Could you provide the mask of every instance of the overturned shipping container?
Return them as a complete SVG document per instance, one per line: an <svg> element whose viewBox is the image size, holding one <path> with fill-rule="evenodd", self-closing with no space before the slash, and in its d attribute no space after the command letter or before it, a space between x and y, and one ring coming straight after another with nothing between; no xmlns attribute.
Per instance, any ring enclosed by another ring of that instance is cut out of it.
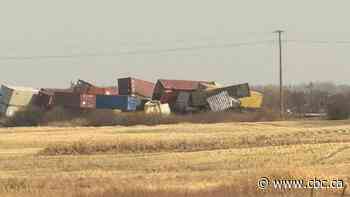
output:
<svg viewBox="0 0 350 197"><path fill-rule="evenodd" d="M153 100L159 100L163 103L169 103L169 104L172 109L176 107L175 106L177 98L179 92L192 92L197 89L198 89L201 83L205 84L209 84L212 82L200 81L180 80L169 80L161 79L157 81L154 91L153 96Z"/></svg>
<svg viewBox="0 0 350 197"><path fill-rule="evenodd" d="M198 89L200 83L209 83L211 82L200 81L180 80L173 80L159 79L156 84L154 90L153 95L153 99L156 100L160 100L160 99L164 93L183 91L193 91L197 89Z"/></svg>
<svg viewBox="0 0 350 197"><path fill-rule="evenodd" d="M94 95L83 94L67 92L55 92L54 94L53 105L58 106L62 106L70 108L88 108L86 109L96 108L96 96Z"/></svg>
<svg viewBox="0 0 350 197"><path fill-rule="evenodd" d="M243 84L241 84L224 87L206 90L197 90L193 92L192 93L191 97L192 105L195 106L203 106L207 105L207 101L206 99L211 96L216 95L222 92L227 92L230 97L237 99L247 97L251 96L250 95L250 90L248 82Z"/></svg>
<svg viewBox="0 0 350 197"><path fill-rule="evenodd" d="M38 90L33 88L23 87L19 87L2 85L1 89L2 95L1 103L6 105L17 106L26 106L32 104L34 97L38 92Z"/></svg>
<svg viewBox="0 0 350 197"><path fill-rule="evenodd" d="M258 109L262 107L263 99L263 94L259 92L255 91L251 91L249 97L246 97L239 99L241 103L241 107L243 108L252 109Z"/></svg>
<svg viewBox="0 0 350 197"><path fill-rule="evenodd" d="M83 80L78 80L78 82L74 86L73 88L74 92L82 94L102 95L118 95L118 88L116 87L99 87L95 86L90 83Z"/></svg>
<svg viewBox="0 0 350 197"><path fill-rule="evenodd" d="M39 107L45 108L49 108L53 106L54 104L54 96L55 92L62 92L69 93L73 93L73 89L59 89L45 88L41 88L39 92L35 99L34 104Z"/></svg>
<svg viewBox="0 0 350 197"><path fill-rule="evenodd" d="M122 95L131 95L149 98L151 98L153 94L153 92L155 85L154 83L138 79L129 77L127 78L122 78L118 79L118 84L119 94Z"/></svg>
<svg viewBox="0 0 350 197"><path fill-rule="evenodd" d="M211 111L217 112L222 111L235 107L239 107L240 104L239 101L231 97L230 96L227 91L224 91L212 96L211 96L207 98L207 101L210 107Z"/></svg>
<svg viewBox="0 0 350 197"><path fill-rule="evenodd" d="M140 106L140 100L133 96L121 95L97 95L96 98L96 108L99 109L118 109L124 111L135 111L138 106L139 104Z"/></svg>

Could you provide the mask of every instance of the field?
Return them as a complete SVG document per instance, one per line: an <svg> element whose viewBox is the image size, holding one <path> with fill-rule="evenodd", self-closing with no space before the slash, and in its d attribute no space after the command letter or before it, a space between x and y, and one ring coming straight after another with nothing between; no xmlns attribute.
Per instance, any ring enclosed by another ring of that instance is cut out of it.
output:
<svg viewBox="0 0 350 197"><path fill-rule="evenodd" d="M256 187L259 177L307 179L341 179L346 182L350 180L350 121L283 121L277 122L201 124L184 124L149 126L117 127L46 127L0 128L0 197L22 196L26 197L43 196L101 197L124 196L128 197L161 196L173 197L178 196L196 197L223 196L310 196L311 189L260 190ZM314 196L341 196L343 190L327 189L312 191Z"/></svg>

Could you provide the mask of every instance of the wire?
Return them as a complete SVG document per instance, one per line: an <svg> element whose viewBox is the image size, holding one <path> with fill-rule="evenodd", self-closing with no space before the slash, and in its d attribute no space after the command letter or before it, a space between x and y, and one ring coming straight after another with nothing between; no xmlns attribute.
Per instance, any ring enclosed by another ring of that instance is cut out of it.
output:
<svg viewBox="0 0 350 197"><path fill-rule="evenodd" d="M47 59L62 59L86 57L102 57L113 56L130 55L147 54L170 53L182 51L188 51L204 49L227 48L237 47L250 46L254 46L262 44L266 44L273 43L273 40L266 40L264 41L247 42L237 43L230 43L219 45L220 44L215 45L211 44L199 46L182 47L176 48L163 49L155 50L146 50L128 51L116 53L103 53L87 54L83 54L61 55L54 55L32 56L7 56L0 57L0 60L24 60Z"/></svg>
<svg viewBox="0 0 350 197"><path fill-rule="evenodd" d="M318 40L284 40L284 42L290 42L299 43L314 44L350 44L350 41L348 40L334 41Z"/></svg>

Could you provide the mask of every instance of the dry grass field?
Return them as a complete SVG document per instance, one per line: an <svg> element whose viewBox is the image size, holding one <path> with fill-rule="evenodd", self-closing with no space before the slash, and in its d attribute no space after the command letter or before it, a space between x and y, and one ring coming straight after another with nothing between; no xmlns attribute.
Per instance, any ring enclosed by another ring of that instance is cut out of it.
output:
<svg viewBox="0 0 350 197"><path fill-rule="evenodd" d="M288 121L284 122L234 123L206 124L185 124L150 126L116 127L46 127L0 128L0 197L62 196L67 197L110 197L114 196L137 197L165 196L169 197L182 196L190 197L229 196L311 196L311 190L306 189L268 190L264 191L257 188L257 182L260 177L281 178L310 179L314 178L350 180L350 121ZM314 190L313 196L341 196L342 190Z"/></svg>

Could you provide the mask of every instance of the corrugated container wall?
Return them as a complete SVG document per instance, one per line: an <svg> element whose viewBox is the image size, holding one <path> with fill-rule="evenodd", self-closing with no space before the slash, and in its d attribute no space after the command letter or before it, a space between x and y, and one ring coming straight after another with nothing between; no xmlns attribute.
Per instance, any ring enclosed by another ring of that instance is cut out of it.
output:
<svg viewBox="0 0 350 197"><path fill-rule="evenodd" d="M96 106L96 96L94 95L80 94L76 93L62 92L55 92L54 95L54 99L53 101L54 105L69 107L74 108L95 108Z"/></svg>
<svg viewBox="0 0 350 197"><path fill-rule="evenodd" d="M95 86L88 82L82 80L78 80L77 84L74 87L74 92L82 94L102 95L118 95L118 88L116 87L99 87Z"/></svg>
<svg viewBox="0 0 350 197"><path fill-rule="evenodd" d="M215 112L222 111L223 111L232 107L233 107L232 96L231 98L227 91L224 91L212 96L211 96L207 98L207 101L209 105L211 110Z"/></svg>
<svg viewBox="0 0 350 197"><path fill-rule="evenodd" d="M96 98L96 108L99 109L119 109L125 111L135 111L138 105L140 105L140 102L136 97L124 95L97 95Z"/></svg>
<svg viewBox="0 0 350 197"><path fill-rule="evenodd" d="M91 87L93 88L89 88L89 90L85 93L89 94L100 95L118 95L118 88L116 87L101 88L99 87Z"/></svg>
<svg viewBox="0 0 350 197"><path fill-rule="evenodd" d="M71 89L57 89L45 88L41 88L37 96L36 95L35 103L33 103L37 106L45 108L49 108L53 106L54 105L53 101L55 92L60 92L73 93L73 90Z"/></svg>
<svg viewBox="0 0 350 197"><path fill-rule="evenodd" d="M153 92L155 85L154 83L138 79L129 77L127 78L122 78L118 79L118 84L119 94L122 95L132 95L150 98L152 97Z"/></svg>
<svg viewBox="0 0 350 197"><path fill-rule="evenodd" d="M81 94L80 97L80 108L96 108L96 95Z"/></svg>

